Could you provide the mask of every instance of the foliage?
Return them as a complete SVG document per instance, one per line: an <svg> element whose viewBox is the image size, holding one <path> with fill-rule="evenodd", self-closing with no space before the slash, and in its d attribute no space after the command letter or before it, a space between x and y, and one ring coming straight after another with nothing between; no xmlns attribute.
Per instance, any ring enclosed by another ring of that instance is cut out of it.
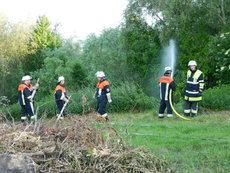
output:
<svg viewBox="0 0 230 173"><path fill-rule="evenodd" d="M39 98L43 98L48 95L53 93L54 90L56 86L58 77L60 76L64 76L65 78L67 89L75 91L79 88L86 87L84 86L88 84L87 76L88 76L87 72L79 60L75 57L77 55L73 52L69 52L68 47L68 45L66 49L66 47L62 47L58 49L56 49L52 51L48 49L43 51L43 52L45 56L44 64L43 68L40 69L30 74L32 75L34 79L40 78L40 86L41 86L39 90L40 94Z"/></svg>
<svg viewBox="0 0 230 173"><path fill-rule="evenodd" d="M106 75L110 80L111 83L116 84L120 84L122 80L123 81L132 80L132 75L133 75L128 69L128 67L124 50L123 51L122 37L121 33L122 33L121 29L117 28L113 28L115 29L107 29L103 31L101 35L97 37L96 35L91 35L84 41L83 46L83 53L82 58L81 58L85 66L90 73L91 79L92 80L94 80L96 71L104 71Z"/></svg>
<svg viewBox="0 0 230 173"><path fill-rule="evenodd" d="M126 60L129 68L132 72L133 73L133 77L137 83L143 87L144 87L148 88L145 86L146 80L148 80L148 74L154 71L157 65L159 65L159 55L161 46L158 33L157 31L148 25L146 21L142 20L140 16L139 15L129 11L127 11L125 17L125 22L122 27L122 31L124 48L126 57Z"/></svg>
<svg viewBox="0 0 230 173"><path fill-rule="evenodd" d="M28 73L36 70L41 68L44 63L45 55L44 55L42 50L44 49L48 49L53 50L61 46L62 43L58 35L51 29L51 25L47 17L45 16L40 16L36 22L36 25L32 33L32 37L29 43L29 49L33 50L32 51L32 53L28 54L23 63L23 68L26 74L27 73Z"/></svg>
<svg viewBox="0 0 230 173"><path fill-rule="evenodd" d="M230 110L230 104L229 106L230 100L230 86L228 85L222 85L224 86L220 86L208 89L209 90L204 91L203 96L203 100L200 105L205 108L211 109L214 110Z"/></svg>
<svg viewBox="0 0 230 173"><path fill-rule="evenodd" d="M15 101L17 97L17 93L14 91L17 89L17 85L20 80L23 73L21 69L21 61L24 57L24 56L30 52L30 51L27 44L29 40L31 37L30 30L30 26L24 23L18 23L14 24L9 22L5 17L0 15L0 76L1 80L0 91L0 95L6 96L13 102Z"/></svg>
<svg viewBox="0 0 230 173"><path fill-rule="evenodd" d="M147 96L141 89L134 84L130 83L124 83L119 86L115 87L112 86L111 89L112 93L111 94L113 102L107 105L107 113L115 112L138 111L138 112L143 111L147 109L152 109L157 110L159 102L155 98ZM96 100L93 96L96 89L88 88L83 88L79 90L67 90L67 95L72 95L71 100L66 109L68 113L73 114L85 114L89 113L96 112L96 104L97 104ZM35 108L36 110L38 107L38 116L42 115L44 112L50 117L55 116L58 112L55 102L54 95L51 91L45 95L40 90L37 92ZM11 113L13 117L19 118L20 112L20 105L17 103L10 106ZM45 88L45 86L42 87Z"/></svg>
<svg viewBox="0 0 230 173"><path fill-rule="evenodd" d="M210 54L210 61L209 65L211 65L213 69L213 75L212 73L213 78L212 79L214 84L230 84L230 46L229 48L230 42L230 32L224 32L214 37L212 41L209 46Z"/></svg>

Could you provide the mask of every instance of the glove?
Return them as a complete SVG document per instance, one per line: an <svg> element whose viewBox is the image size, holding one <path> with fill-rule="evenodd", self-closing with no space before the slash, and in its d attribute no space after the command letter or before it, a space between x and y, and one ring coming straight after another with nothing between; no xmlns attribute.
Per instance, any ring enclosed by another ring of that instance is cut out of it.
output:
<svg viewBox="0 0 230 173"><path fill-rule="evenodd" d="M108 93L106 94L108 101L108 103L111 103L112 102L111 95L112 94Z"/></svg>
<svg viewBox="0 0 230 173"><path fill-rule="evenodd" d="M96 91L93 95L93 99L96 99Z"/></svg>
<svg viewBox="0 0 230 173"><path fill-rule="evenodd" d="M63 101L65 101L67 103L71 100L69 99L65 97L64 97Z"/></svg>
<svg viewBox="0 0 230 173"><path fill-rule="evenodd" d="M30 102L34 101L32 99L32 96L28 96L27 98Z"/></svg>
<svg viewBox="0 0 230 173"><path fill-rule="evenodd" d="M39 84L40 83L36 82L35 87L39 88Z"/></svg>

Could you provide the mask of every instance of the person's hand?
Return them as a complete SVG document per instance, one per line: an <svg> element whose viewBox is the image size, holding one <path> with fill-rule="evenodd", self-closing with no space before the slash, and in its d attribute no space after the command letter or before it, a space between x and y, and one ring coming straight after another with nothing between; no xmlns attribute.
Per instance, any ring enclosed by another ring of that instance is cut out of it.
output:
<svg viewBox="0 0 230 173"><path fill-rule="evenodd" d="M111 97L109 100L108 98L108 103L111 103L112 101Z"/></svg>

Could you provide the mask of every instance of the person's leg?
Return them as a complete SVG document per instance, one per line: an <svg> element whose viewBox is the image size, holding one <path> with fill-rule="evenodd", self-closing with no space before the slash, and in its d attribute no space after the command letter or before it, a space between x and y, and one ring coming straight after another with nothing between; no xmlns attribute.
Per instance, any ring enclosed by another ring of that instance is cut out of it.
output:
<svg viewBox="0 0 230 173"><path fill-rule="evenodd" d="M193 117L197 116L198 108L198 102L192 102L191 107L191 113L192 111L191 117Z"/></svg>
<svg viewBox="0 0 230 173"><path fill-rule="evenodd" d="M160 104L158 117L161 118L165 117L164 116L164 112L166 108L166 104L164 100L161 100Z"/></svg>
<svg viewBox="0 0 230 173"><path fill-rule="evenodd" d="M172 107L171 106L169 102L170 101L166 101L167 111L167 117L173 117Z"/></svg>
<svg viewBox="0 0 230 173"><path fill-rule="evenodd" d="M185 100L185 104L184 108L185 106L184 111L184 116L190 116L191 108L191 102L190 102L187 100Z"/></svg>
<svg viewBox="0 0 230 173"><path fill-rule="evenodd" d="M56 104L58 108L59 114L58 112L58 117L59 115L60 114L62 109L64 105L64 101L60 100L56 101ZM60 119L63 119L64 117L64 111L60 117Z"/></svg>
<svg viewBox="0 0 230 173"><path fill-rule="evenodd" d="M26 120L27 118L26 115L27 117L27 112L25 106L26 105L21 105L21 121L23 124Z"/></svg>

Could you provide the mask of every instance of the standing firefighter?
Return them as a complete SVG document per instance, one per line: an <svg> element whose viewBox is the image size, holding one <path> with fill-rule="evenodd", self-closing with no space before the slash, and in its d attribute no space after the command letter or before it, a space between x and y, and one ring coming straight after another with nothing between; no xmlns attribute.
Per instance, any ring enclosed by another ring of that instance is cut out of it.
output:
<svg viewBox="0 0 230 173"><path fill-rule="evenodd" d="M58 107L59 113L57 116L59 116L60 113L65 103L67 103L71 100L70 99L66 94L66 90L64 86L65 80L63 76L61 76L58 78L58 82L56 87L54 91L55 93L55 99L57 107ZM59 118L62 119L64 118L64 113L63 111L62 116L61 114Z"/></svg>
<svg viewBox="0 0 230 173"><path fill-rule="evenodd" d="M34 114L34 108L33 103L32 92L37 89L38 89L39 85L37 82L35 86L32 86L32 84L30 84L32 78L30 78L32 77L27 75L23 77L22 76L22 80L21 84L18 87L18 97L21 108L21 121L24 122L26 121L27 117L28 114L33 122L36 118Z"/></svg>
<svg viewBox="0 0 230 173"><path fill-rule="evenodd" d="M164 116L164 112L167 106L167 117L173 117L172 110L172 109L169 102L169 91L171 88L174 92L176 88L176 86L173 78L170 77L172 72L172 71L171 67L165 67L165 71L164 76L163 76L159 79L160 93L160 98L161 100L159 109L159 113L158 117L161 118L165 117Z"/></svg>
<svg viewBox="0 0 230 173"><path fill-rule="evenodd" d="M198 107L198 102L202 100L202 93L204 89L204 82L203 73L199 70L197 69L197 65L196 61L192 61L189 61L188 65L189 69L187 73L187 80L185 92L185 103L184 116L189 116L193 117L197 115ZM191 116L190 114L191 112Z"/></svg>
<svg viewBox="0 0 230 173"><path fill-rule="evenodd" d="M98 82L96 90L95 96L97 100L97 110L100 115L108 121L108 117L106 111L106 106L107 102L111 103L112 101L111 97L110 92L109 82L106 80L104 72L100 71L99 71L95 74L98 79Z"/></svg>

